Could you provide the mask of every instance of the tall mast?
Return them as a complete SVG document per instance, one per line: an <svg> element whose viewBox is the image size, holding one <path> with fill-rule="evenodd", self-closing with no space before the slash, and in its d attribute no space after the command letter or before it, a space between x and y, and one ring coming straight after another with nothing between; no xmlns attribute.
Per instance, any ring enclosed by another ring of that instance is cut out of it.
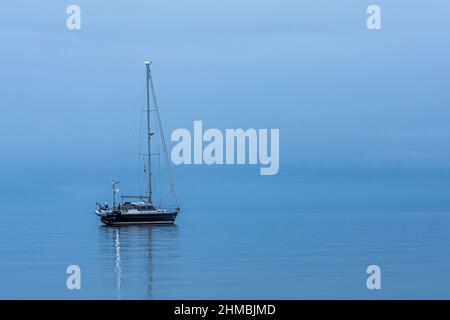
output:
<svg viewBox="0 0 450 320"><path fill-rule="evenodd" d="M150 65L150 61L146 60L145 63L146 67L146 71L147 93L147 140L148 162L148 197L147 201L148 203L152 203L152 194L151 171L151 137L150 114L150 96L149 87L151 80Z"/></svg>

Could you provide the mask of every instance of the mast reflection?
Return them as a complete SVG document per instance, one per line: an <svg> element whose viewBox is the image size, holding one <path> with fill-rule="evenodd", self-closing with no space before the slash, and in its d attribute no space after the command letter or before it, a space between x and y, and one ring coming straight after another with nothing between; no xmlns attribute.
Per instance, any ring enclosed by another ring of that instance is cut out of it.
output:
<svg viewBox="0 0 450 320"><path fill-rule="evenodd" d="M155 265L158 261L155 263L154 258L159 259L160 263L167 263L171 259L173 260L178 248L178 227L175 225L138 225L134 226L126 226L116 227L100 226L99 229L103 247L108 250L104 252L113 259L113 271L115 283L115 295L116 299L129 298L138 298L153 299L153 291L155 271ZM111 248L112 243L113 252L107 247Z"/></svg>
<svg viewBox="0 0 450 320"><path fill-rule="evenodd" d="M114 230L115 234L115 271L114 269L116 276L116 290L117 296L116 296L119 301L122 297L121 290L121 285L122 269L121 265L120 248L120 233L118 228Z"/></svg>

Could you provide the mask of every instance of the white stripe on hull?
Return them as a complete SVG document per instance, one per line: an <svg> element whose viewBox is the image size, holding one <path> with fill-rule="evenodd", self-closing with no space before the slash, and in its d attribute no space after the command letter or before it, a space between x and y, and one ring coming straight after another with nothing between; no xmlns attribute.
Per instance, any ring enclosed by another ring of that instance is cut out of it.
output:
<svg viewBox="0 0 450 320"><path fill-rule="evenodd" d="M111 225L116 225L133 224L173 224L176 222L174 221L154 221L148 222L150 221L137 222L138 221L134 222L116 222L106 223L104 224Z"/></svg>

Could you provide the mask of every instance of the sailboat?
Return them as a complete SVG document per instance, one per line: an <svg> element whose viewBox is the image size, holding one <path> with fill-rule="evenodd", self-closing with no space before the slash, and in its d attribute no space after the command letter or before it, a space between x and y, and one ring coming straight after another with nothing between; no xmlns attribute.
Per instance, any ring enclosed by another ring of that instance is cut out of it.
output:
<svg viewBox="0 0 450 320"><path fill-rule="evenodd" d="M159 110L153 83L150 65L151 61L145 60L146 76L146 119L147 125L145 134L147 147L146 162L147 193L143 195L121 195L121 201L116 204L116 195L119 190L116 187L120 182L112 179L112 206L110 207L107 202L103 204L97 203L98 208L95 210L95 214L100 217L101 222L109 226L131 224L174 224L176 218L180 211L170 167L169 159L160 117ZM155 112L156 122L160 136L159 136L166 163L166 169L168 177L170 190L176 206L171 208L158 206L153 203L152 180L152 147L151 139L154 135L151 126L151 112ZM150 93L151 95L153 104L152 109L150 109Z"/></svg>

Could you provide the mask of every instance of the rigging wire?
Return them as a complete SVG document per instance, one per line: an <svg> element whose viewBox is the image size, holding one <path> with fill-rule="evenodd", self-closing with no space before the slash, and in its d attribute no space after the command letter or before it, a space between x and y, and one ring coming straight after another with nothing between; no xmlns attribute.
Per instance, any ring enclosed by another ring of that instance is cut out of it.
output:
<svg viewBox="0 0 450 320"><path fill-rule="evenodd" d="M141 152L142 143L143 127L143 117L140 117L139 131L138 144L138 185L139 193L142 194L143 184L144 179L145 181L145 157ZM142 157L144 171L144 173L142 176L141 167L141 155ZM140 112L142 113L142 109Z"/></svg>
<svg viewBox="0 0 450 320"><path fill-rule="evenodd" d="M179 208L179 204L174 185L173 178L170 167L169 157L168 156L167 147L165 143L165 138L159 111L159 109L155 92L153 84L153 82L151 74L151 70L149 67L150 78L150 82L151 86L155 112L157 116L157 121L160 132L162 143L162 145L166 162L166 170L170 185L170 189L174 198L177 208Z"/></svg>
<svg viewBox="0 0 450 320"><path fill-rule="evenodd" d="M143 92L145 85L145 77L141 77L137 91L136 105L135 109L138 109L131 118L131 125L126 137L126 156L122 158L120 166L119 176L123 182L128 180L122 175L127 175L131 156L133 152L137 140L138 161L138 185L139 193L143 194L142 190L148 188L145 182L147 174L152 174L152 168L146 168L145 154L142 153L145 133L144 126L144 117L139 115L143 112L144 98ZM162 176L161 149L163 150L165 162L165 171L168 178L169 185L169 189L175 201L176 207L179 208L179 204L174 185L173 177L171 171L168 153L163 130L160 114L150 70L149 71L153 102L153 111L156 117L152 117L154 124L154 128L159 131L156 141L158 160L157 164L158 168L154 167L155 177L158 180L154 182L159 186L159 204L161 207L163 203L162 184ZM143 162L144 174L142 174L141 168L141 158ZM139 122L139 129L137 130L137 122ZM139 139L135 139L136 134ZM152 156L150 153L148 157ZM144 183L146 186L144 189Z"/></svg>
<svg viewBox="0 0 450 320"><path fill-rule="evenodd" d="M131 156L135 143L136 139L134 138L136 134L137 123L139 118L139 111L142 106L142 92L144 87L142 77L141 77L138 83L137 93L135 106L132 119L132 124L128 132L126 143L126 153L125 151L126 156L123 158L119 173L119 178L120 176L122 181L127 181L128 170Z"/></svg>

